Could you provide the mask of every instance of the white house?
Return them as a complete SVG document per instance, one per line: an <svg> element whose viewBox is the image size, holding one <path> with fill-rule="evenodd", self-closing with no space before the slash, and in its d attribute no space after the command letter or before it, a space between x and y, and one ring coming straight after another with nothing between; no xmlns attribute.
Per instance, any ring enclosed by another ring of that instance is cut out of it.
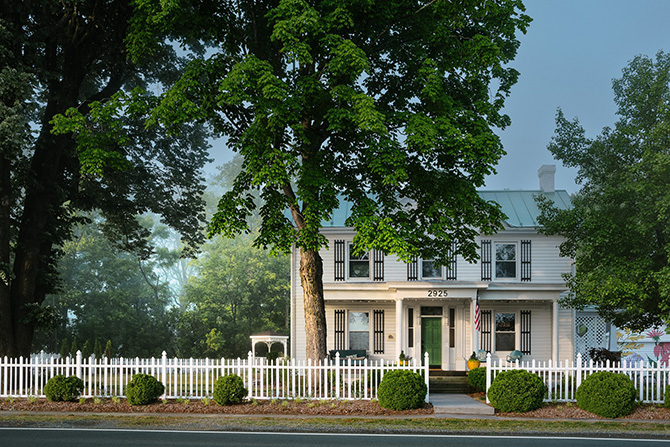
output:
<svg viewBox="0 0 670 447"><path fill-rule="evenodd" d="M480 191L481 197L500 204L507 217L503 231L492 235L481 235L476 242L481 246L481 259L473 265L454 255L448 268L434 268L430 260L418 259L408 264L381 252L373 251L361 257L350 255L354 230L343 226L349 211L345 202L334 214L332 222L322 230L329 241L328 249L320 252L323 259L323 277L328 349L365 349L370 359L396 360L402 352L409 357L422 357L424 352L429 352L431 366L445 370L466 370L466 360L472 352L482 349L491 353L494 359L505 358L514 350L522 351L524 360L573 359L575 311L559 307L558 300L567 289L561 274L571 271L572 260L558 255L561 238L539 234L536 229L539 212L534 200L535 195L544 194L562 209L570 206L567 191L554 191L555 166L542 166L539 171L540 189L535 191ZM299 256L295 252L291 260L291 352L295 358L304 359L306 355L303 294L299 276ZM480 331L476 330L473 321L477 299L480 307Z"/></svg>

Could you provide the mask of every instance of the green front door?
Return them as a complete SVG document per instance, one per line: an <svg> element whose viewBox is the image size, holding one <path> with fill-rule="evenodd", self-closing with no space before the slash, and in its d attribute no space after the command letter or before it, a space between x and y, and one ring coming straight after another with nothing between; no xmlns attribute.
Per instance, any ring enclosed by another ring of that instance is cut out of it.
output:
<svg viewBox="0 0 670 447"><path fill-rule="evenodd" d="M442 325L442 318L427 318L425 317L421 319L421 334L422 356L427 352L429 355L429 360L430 366L436 366L441 367L442 359L441 360L442 344L442 333L441 329Z"/></svg>

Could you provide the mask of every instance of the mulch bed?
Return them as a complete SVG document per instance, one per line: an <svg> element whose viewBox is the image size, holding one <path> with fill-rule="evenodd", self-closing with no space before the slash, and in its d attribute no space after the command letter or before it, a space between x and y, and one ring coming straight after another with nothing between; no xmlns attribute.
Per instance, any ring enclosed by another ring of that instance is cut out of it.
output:
<svg viewBox="0 0 670 447"><path fill-rule="evenodd" d="M207 405L201 400L192 399L187 403L170 400L142 406L131 406L123 399L115 403L110 399L101 399L98 404L92 399L86 399L83 403L77 402L51 402L45 399L38 399L33 402L23 398L15 399L1 399L0 404L0 416L2 412L19 411L53 412L136 413L186 413L209 414L241 414L318 415L328 416L333 415L347 416L406 415L424 415L433 413L433 407L429 404L420 409L403 411L395 411L384 409L375 401L338 401L324 400L320 401L304 400L277 400L273 401L259 400L236 405L220 406L210 400Z"/></svg>
<svg viewBox="0 0 670 447"><path fill-rule="evenodd" d="M376 401L292 400L259 400L236 405L220 406L210 400L207 404L201 400L191 399L188 403L171 400L143 406L131 406L123 399L115 402L110 399L103 399L99 401L92 399L86 399L82 402L51 402L45 399L6 398L0 400L0 415L16 411L45 412L63 412L74 413L79 412L102 413L171 413L217 414L283 415L344 416L384 416L413 415L417 416L433 414L433 407L429 404L420 409L404 411L393 411L382 408ZM573 403L546 403L539 409L525 413L495 413L499 417L513 417L559 419L606 419L580 409ZM644 404L637 407L631 415L620 418L626 420L670 420L670 410L660 405ZM483 393L470 395L478 400L483 400Z"/></svg>
<svg viewBox="0 0 670 447"><path fill-rule="evenodd" d="M547 419L572 419L576 420L583 419L608 419L580 409L575 403L545 403L541 408L527 413L496 413L497 416L502 417L546 418ZM670 410L658 404L641 404L629 415L620 418L618 419L653 420L670 420ZM469 396L481 401L485 400L485 393L476 393Z"/></svg>

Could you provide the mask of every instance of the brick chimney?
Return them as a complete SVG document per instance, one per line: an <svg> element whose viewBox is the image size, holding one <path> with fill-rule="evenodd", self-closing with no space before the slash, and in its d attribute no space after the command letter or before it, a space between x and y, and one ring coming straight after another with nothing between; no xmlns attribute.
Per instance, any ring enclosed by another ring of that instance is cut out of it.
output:
<svg viewBox="0 0 670 447"><path fill-rule="evenodd" d="M547 193L551 193L555 192L555 179L556 165L542 165L538 171L539 182L541 191Z"/></svg>

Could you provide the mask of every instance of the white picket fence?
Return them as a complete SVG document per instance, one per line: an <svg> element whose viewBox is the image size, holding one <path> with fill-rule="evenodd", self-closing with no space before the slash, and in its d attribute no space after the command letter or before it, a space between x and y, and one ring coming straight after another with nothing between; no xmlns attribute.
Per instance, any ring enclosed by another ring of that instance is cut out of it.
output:
<svg viewBox="0 0 670 447"><path fill-rule="evenodd" d="M670 369L669 365L654 364L647 362L630 363L623 361L618 364L603 363L595 363L591 358L588 363L583 363L581 354L577 354L577 359L573 362L567 360L555 363L550 360L546 362L520 362L493 361L488 353L486 365L486 392L490 388L492 381L500 372L515 369L523 369L540 376L547 387L547 392L544 401L571 402L576 401L576 392L582 381L591 374L602 371L607 371L626 374L633 382L638 392L638 400L645 403L664 403L665 388L670 382Z"/></svg>
<svg viewBox="0 0 670 447"><path fill-rule="evenodd" d="M428 387L428 359L426 355L423 366L415 361L408 363L366 360L360 363L345 358L341 365L339 353L334 361L324 360L319 362L290 360L291 361L260 362L249 353L248 359L190 359L168 358L164 351L161 358L135 359L82 358L80 351L75 357L62 359L52 356L32 356L28 358L0 359L0 397L44 397L44 386L51 377L60 374L67 376L75 375L85 381L85 389L81 397L125 397L125 388L135 373L151 374L165 385L164 398L186 398L199 399L212 397L214 384L219 377L233 373L242 378L249 393L248 397L255 399L338 399L348 400L376 398L377 387L385 373L391 370L408 370L422 374Z"/></svg>

